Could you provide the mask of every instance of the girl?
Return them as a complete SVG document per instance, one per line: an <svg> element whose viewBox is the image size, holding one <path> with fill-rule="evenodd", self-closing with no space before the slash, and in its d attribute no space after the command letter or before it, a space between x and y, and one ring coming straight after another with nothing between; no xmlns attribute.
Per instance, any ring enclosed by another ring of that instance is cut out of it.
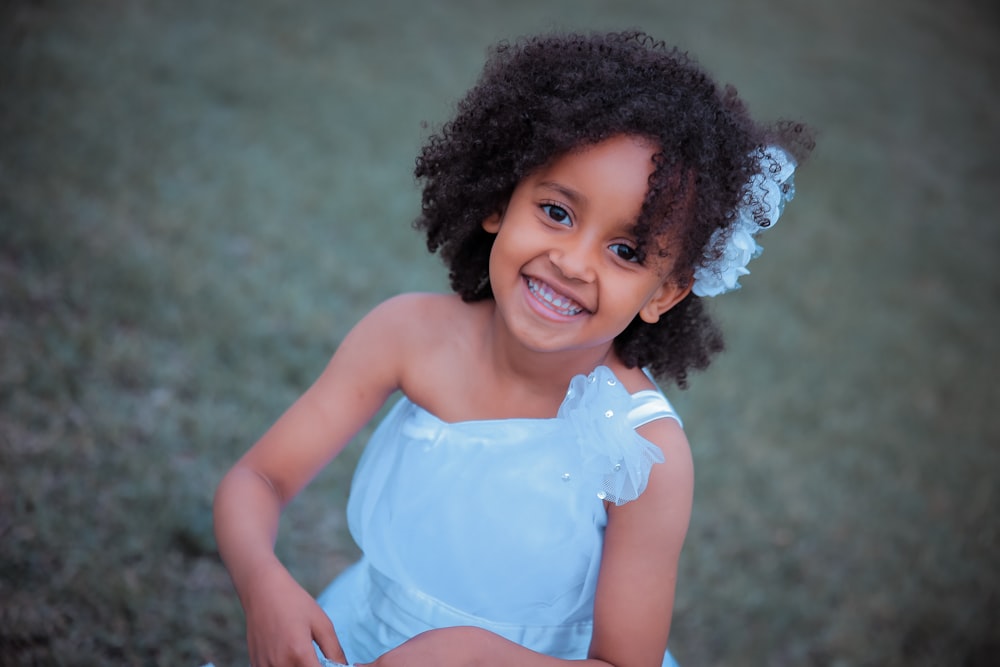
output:
<svg viewBox="0 0 1000 667"><path fill-rule="evenodd" d="M254 667L321 664L313 643L330 660L381 665L558 665L569 660L620 667L673 664L667 649L678 561L691 510L693 479L691 454L678 417L650 377L686 385L688 370L705 368L723 344L700 299L732 288L759 249L752 235L775 222L791 192L791 172L810 144L800 125L765 128L753 123L731 89L719 90L693 61L640 33L550 36L496 46L477 85L460 102L455 118L430 139L417 160L416 175L424 184L421 215L416 224L448 265L455 295L407 294L376 307L347 335L318 380L221 480L214 505L218 545L246 612L250 655ZM314 601L275 558L273 548L280 511L397 390L403 394L369 442L355 475L348 506L349 526L364 555Z"/></svg>

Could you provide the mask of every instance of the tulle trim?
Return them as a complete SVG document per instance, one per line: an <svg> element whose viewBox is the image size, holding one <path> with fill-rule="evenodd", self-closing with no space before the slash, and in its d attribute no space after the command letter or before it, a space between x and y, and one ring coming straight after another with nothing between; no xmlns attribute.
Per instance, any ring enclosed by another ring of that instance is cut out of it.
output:
<svg viewBox="0 0 1000 667"><path fill-rule="evenodd" d="M600 366L587 376L579 375L571 380L566 397L558 413L558 417L568 422L580 448L584 470L601 481L595 492L598 498L619 505L635 500L645 490L652 465L665 461L660 448L638 434L628 418L634 399L608 367Z"/></svg>

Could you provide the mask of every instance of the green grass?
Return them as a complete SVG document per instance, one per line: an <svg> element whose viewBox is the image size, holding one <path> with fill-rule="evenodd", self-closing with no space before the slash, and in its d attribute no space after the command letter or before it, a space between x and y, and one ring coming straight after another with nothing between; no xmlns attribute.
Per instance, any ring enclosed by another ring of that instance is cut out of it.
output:
<svg viewBox="0 0 1000 667"><path fill-rule="evenodd" d="M242 616L211 536L210 501L219 477L320 371L341 337L370 306L401 290L445 288L444 273L409 226L420 204L410 170L427 121L439 122L477 72L486 43L552 26L641 27L694 51L764 114L802 116L821 129L820 150L798 179L799 193L741 291L715 305L728 334L729 352L685 394L674 393L694 445L698 484L672 631L672 649L685 665L986 665L1000 648L999 421L996 417L1000 278L993 266L1000 241L993 211L1000 166L991 148L1000 140L994 17L968 3L944 13L933 3L777 3L769 10L747 4L575 3L441 3L422 11L403 3L204 3L20 1L0 10L0 664L245 665ZM343 507L362 437L288 509L278 553L313 592L358 555L344 526Z"/></svg>

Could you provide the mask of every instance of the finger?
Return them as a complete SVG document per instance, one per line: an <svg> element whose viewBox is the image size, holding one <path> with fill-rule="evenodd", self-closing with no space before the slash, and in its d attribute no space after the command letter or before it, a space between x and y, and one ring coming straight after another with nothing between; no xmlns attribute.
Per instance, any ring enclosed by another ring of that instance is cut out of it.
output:
<svg viewBox="0 0 1000 667"><path fill-rule="evenodd" d="M341 646L333 625L329 618L322 612L322 618L317 618L314 624L313 631L313 636L314 640L326 658L336 662L347 663L346 656Z"/></svg>

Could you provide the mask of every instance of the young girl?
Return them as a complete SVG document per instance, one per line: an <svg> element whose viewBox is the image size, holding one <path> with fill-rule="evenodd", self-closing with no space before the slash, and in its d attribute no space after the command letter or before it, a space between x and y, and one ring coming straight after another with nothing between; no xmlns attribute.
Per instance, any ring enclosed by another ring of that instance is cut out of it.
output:
<svg viewBox="0 0 1000 667"><path fill-rule="evenodd" d="M689 369L703 369L723 345L700 300L732 288L759 249L752 235L775 222L791 192L791 172L810 144L800 125L755 125L731 89L720 90L689 58L639 33L600 35L551 35L495 48L477 85L460 102L455 118L430 139L417 160L416 176L424 182L422 212L416 224L448 265L455 295L407 294L382 303L352 329L316 382L221 480L215 501L216 539L246 612L250 657L254 667L321 664L313 643L329 660L380 665L557 665L569 660L620 667L673 664L667 649L679 556L689 520L693 485L692 457L679 419L650 376L685 386ZM281 510L358 432L397 390L402 395L367 445L354 479L347 509L350 529L365 556L313 601L275 557L273 547Z"/></svg>

